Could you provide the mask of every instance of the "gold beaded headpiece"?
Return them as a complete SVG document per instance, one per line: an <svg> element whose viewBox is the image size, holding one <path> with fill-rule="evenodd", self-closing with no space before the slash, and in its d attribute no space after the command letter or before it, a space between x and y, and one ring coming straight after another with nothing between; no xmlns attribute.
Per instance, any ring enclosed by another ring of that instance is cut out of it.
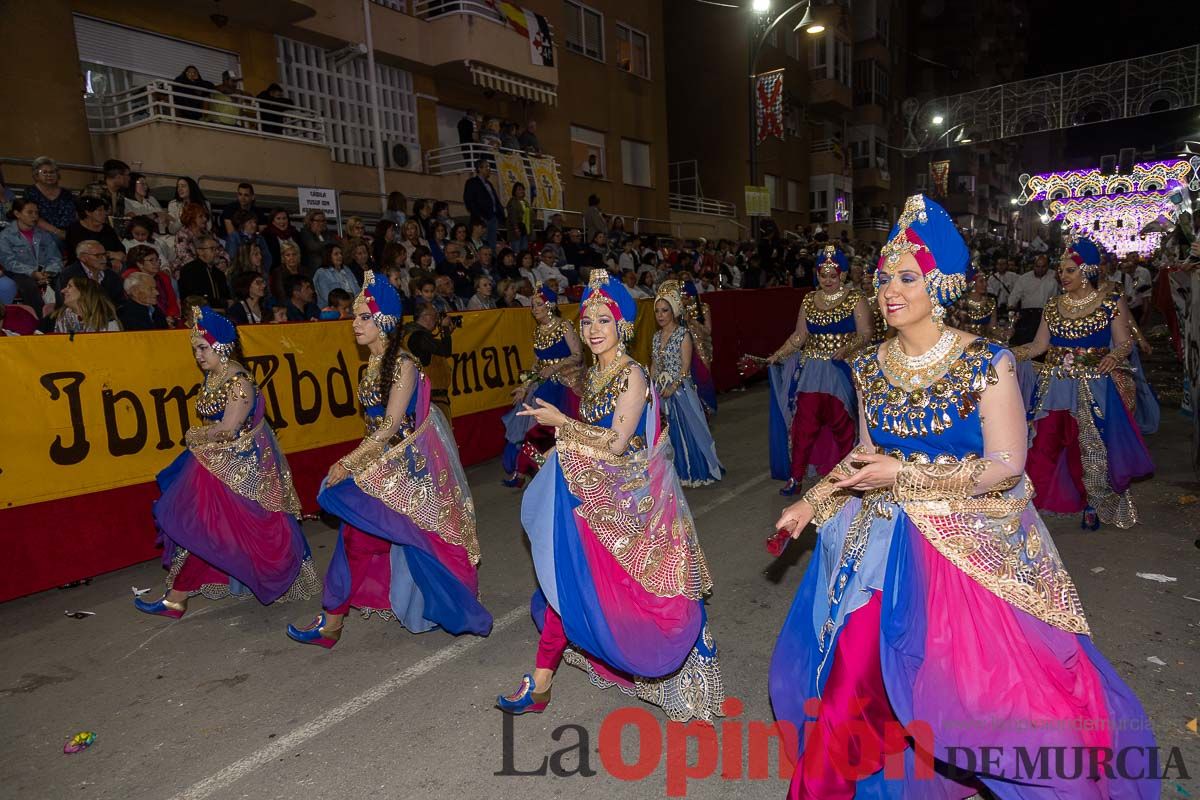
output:
<svg viewBox="0 0 1200 800"><path fill-rule="evenodd" d="M678 281L673 280L663 281L656 293L655 302L661 300L667 303L670 307L674 316L679 319L684 307L684 301L682 289Z"/></svg>
<svg viewBox="0 0 1200 800"><path fill-rule="evenodd" d="M941 206L918 194L908 197L899 219L881 253L873 283L878 291L880 270L894 270L904 255L912 255L924 274L926 290L935 306L950 305L966 292L966 269L969 258L969 252L953 221Z"/></svg>
<svg viewBox="0 0 1200 800"><path fill-rule="evenodd" d="M593 268L589 276L589 282L581 298L580 318L592 307L604 306L612 313L616 322L619 337L623 342L632 339L637 308L636 302L621 281L616 279L604 269Z"/></svg>
<svg viewBox="0 0 1200 800"><path fill-rule="evenodd" d="M193 325L191 337L192 344L206 343L223 359L228 358L234 351L236 344L236 329L232 322L212 309L208 306L192 306Z"/></svg>

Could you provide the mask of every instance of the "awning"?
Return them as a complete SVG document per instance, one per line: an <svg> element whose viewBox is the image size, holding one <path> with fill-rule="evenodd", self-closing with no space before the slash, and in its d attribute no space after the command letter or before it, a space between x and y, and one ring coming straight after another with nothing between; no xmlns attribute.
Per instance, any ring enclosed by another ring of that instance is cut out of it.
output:
<svg viewBox="0 0 1200 800"><path fill-rule="evenodd" d="M553 106L557 104L557 95L555 86L494 68L472 63L467 65L474 84L516 97L543 103Z"/></svg>

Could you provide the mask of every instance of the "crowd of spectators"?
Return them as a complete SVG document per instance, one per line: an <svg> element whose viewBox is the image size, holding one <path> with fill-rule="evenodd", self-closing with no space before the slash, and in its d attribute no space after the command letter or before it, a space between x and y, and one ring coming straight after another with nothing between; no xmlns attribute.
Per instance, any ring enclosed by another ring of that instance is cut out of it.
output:
<svg viewBox="0 0 1200 800"><path fill-rule="evenodd" d="M374 271L397 287L412 318L427 304L435 313L434 327L452 331L458 312L528 306L539 282L570 299L578 299L592 269L605 269L622 280L636 298L653 298L656 287L667 279L692 279L698 291L813 286L815 265L822 248L831 244L843 250L854 265L852 280L868 289L881 244L852 240L846 230L833 237L818 224L783 231L769 219L761 220L757 240L678 240L626 231L623 218L605 213L597 196L589 198L579 226L568 226L560 213L537 220L518 183L506 200L499 195L487 159L480 159L464 187L465 217L452 217L449 203L391 193L385 211L370 231L360 216L345 218L340 236L323 211L311 211L295 222L287 209L261 206L251 183L239 184L231 201L215 208L192 178L180 177L166 206L151 193L147 180L119 160L106 161L97 180L75 192L61 185L59 169L51 158L35 160L29 186L19 195L0 182L8 219L0 234L0 302L22 310L7 315L7 328L53 332L160 329L184 326L191 306L208 303L243 324L346 318L367 271ZM1057 289L1047 256L1007 239L966 231L974 265L988 275L988 289L1003 310L1039 309ZM1151 275L1135 257L1120 265L1131 308L1138 315L1148 313ZM1106 269L1114 275L1119 265L1111 258ZM24 327L13 318L30 316Z"/></svg>

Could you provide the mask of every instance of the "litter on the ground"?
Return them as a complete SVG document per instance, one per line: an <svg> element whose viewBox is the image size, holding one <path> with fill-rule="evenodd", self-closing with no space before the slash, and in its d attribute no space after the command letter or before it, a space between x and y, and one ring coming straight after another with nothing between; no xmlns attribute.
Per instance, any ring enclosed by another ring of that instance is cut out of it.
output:
<svg viewBox="0 0 1200 800"><path fill-rule="evenodd" d="M94 616L96 612L84 611L74 611L68 610L64 612L65 616L75 619L83 619L90 616Z"/></svg>
<svg viewBox="0 0 1200 800"><path fill-rule="evenodd" d="M138 587L132 585L131 589L134 597L139 597L152 591L152 588L139 589Z"/></svg>
<svg viewBox="0 0 1200 800"><path fill-rule="evenodd" d="M1166 666L1166 662L1155 656L1147 657L1147 661L1158 666Z"/></svg>
<svg viewBox="0 0 1200 800"><path fill-rule="evenodd" d="M63 750L64 754L71 754L80 752L86 749L92 745L96 739L96 733L89 731L83 731L75 735L64 744Z"/></svg>
<svg viewBox="0 0 1200 800"><path fill-rule="evenodd" d="M1190 600L1196 602L1200 602L1200 598L1184 595L1184 599Z"/></svg>
<svg viewBox="0 0 1200 800"><path fill-rule="evenodd" d="M1105 571L1105 567L1101 566L1091 568L1091 573L1097 574Z"/></svg>
<svg viewBox="0 0 1200 800"><path fill-rule="evenodd" d="M1197 496L1192 494L1186 494L1178 497L1179 504L1184 505L1188 505L1196 503L1198 500Z"/></svg>
<svg viewBox="0 0 1200 800"><path fill-rule="evenodd" d="M1140 573L1136 573L1137 577L1162 583L1169 583L1176 582L1177 578L1157 573Z"/></svg>

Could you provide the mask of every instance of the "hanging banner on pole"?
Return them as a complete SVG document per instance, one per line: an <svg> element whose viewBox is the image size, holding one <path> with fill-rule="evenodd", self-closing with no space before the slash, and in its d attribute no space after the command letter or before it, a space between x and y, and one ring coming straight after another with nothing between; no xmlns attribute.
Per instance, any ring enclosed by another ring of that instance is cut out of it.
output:
<svg viewBox="0 0 1200 800"><path fill-rule="evenodd" d="M770 216L770 196L769 189L765 186L758 186L748 185L744 187L745 191L745 207L749 216Z"/></svg>
<svg viewBox="0 0 1200 800"><path fill-rule="evenodd" d="M948 179L950 168L950 164L949 160L930 162L930 183L932 191L932 196L935 198L946 197L948 193Z"/></svg>
<svg viewBox="0 0 1200 800"><path fill-rule="evenodd" d="M757 143L762 144L770 135L784 140L782 92L784 71L782 69L768 73L757 75L755 81L755 101L757 128Z"/></svg>
<svg viewBox="0 0 1200 800"><path fill-rule="evenodd" d="M531 64L542 66L554 67L553 38L550 26L545 17L533 11L502 0L487 0L487 4L494 9L505 23L514 30L528 38L531 52Z"/></svg>

